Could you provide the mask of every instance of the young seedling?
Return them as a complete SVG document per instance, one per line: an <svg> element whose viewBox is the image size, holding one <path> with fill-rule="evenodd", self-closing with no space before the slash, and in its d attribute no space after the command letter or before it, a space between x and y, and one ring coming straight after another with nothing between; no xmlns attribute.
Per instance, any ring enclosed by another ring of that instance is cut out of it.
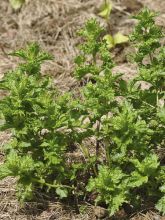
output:
<svg viewBox="0 0 165 220"><path fill-rule="evenodd" d="M25 0L10 0L10 3L13 9L16 10L20 9L23 5L25 2Z"/></svg>
<svg viewBox="0 0 165 220"><path fill-rule="evenodd" d="M124 35L119 32L113 35L111 30L110 15L113 7L112 2L109 0L105 0L101 7L100 12L98 15L105 19L108 27L108 32L112 33L110 34L106 34L104 37L104 38L106 41L109 49L114 48L116 45L126 43L130 40L129 39L128 37Z"/></svg>
<svg viewBox="0 0 165 220"><path fill-rule="evenodd" d="M110 16L112 9L112 2L109 0L104 0L104 2L101 6L100 11L98 15L104 18L107 22L108 24Z"/></svg>

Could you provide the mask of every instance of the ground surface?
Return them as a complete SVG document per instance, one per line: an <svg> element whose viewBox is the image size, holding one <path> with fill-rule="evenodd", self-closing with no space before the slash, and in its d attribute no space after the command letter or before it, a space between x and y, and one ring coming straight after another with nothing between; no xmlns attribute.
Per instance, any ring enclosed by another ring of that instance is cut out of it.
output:
<svg viewBox="0 0 165 220"><path fill-rule="evenodd" d="M72 78L72 73L74 65L73 61L77 51L76 47L78 40L76 32L84 23L89 17L96 17L104 24L103 20L97 16L98 8L103 0L27 0L27 2L20 11L14 12L11 8L7 0L0 0L0 79L3 75L3 73L16 65L14 59L7 56L6 54L25 45L30 41L38 41L42 48L54 55L55 59L43 66L43 70L53 75L55 84L60 90L64 91L73 89L76 85L76 81ZM33 219L40 220L55 220L53 219L62 220L93 220L104 216L104 210L97 209L89 206L80 214L76 214L74 208L70 206L71 201L66 205L56 202L50 202L47 204L41 200L41 203L35 204L28 203L24 209L20 207L15 197L14 179L8 178L0 182L0 219L5 220L29 220ZM115 0L114 7L111 17L112 28L113 32L119 31L125 34L130 34L134 21L130 19L131 13L136 13L144 4L154 10L160 11L160 15L157 21L159 24L165 27L165 0ZM130 54L130 46L125 46L121 56L120 50L116 49L113 54L118 65L117 69L126 72L126 76L134 74L136 72L133 66L127 65L127 58L126 54ZM150 211L144 210L145 214L141 213L137 214L133 217L129 217L129 219L136 220L163 220L165 217L161 217L155 213ZM9 134L0 134L0 141L2 145L9 138ZM122 211L116 219L124 219ZM3 154L0 153L0 163L3 162ZM103 219L109 219L105 217Z"/></svg>

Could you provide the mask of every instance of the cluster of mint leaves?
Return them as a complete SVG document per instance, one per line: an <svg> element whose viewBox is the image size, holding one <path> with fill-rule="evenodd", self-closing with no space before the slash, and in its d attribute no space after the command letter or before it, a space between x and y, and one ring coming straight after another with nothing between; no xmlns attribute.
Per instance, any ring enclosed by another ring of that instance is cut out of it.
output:
<svg viewBox="0 0 165 220"><path fill-rule="evenodd" d="M25 60L19 64L18 68L6 74L0 83L0 88L8 92L7 96L0 101L1 118L4 122L1 126L1 130L11 130L12 134L11 141L3 147L6 154L5 162L0 167L0 180L10 175L17 178L17 188L18 196L21 201L30 200L34 197L35 191L39 188L55 190L56 194L61 198L73 195L77 202L80 197L89 198L91 193L96 193L96 204L105 204L111 216L115 214L123 205L127 204L138 209L148 201L152 201L160 212L165 213L165 172L164 157L159 157L158 152L164 152L165 136L165 47L161 44L161 40L164 36L162 29L154 23L156 14L144 8L135 18L138 22L130 39L135 46L134 61L137 65L138 73L132 80L124 80L122 73L111 73L114 66L106 41L102 38L104 30L95 19L89 20L79 32L84 41L79 45L80 53L75 60L76 65L74 75L83 85L79 90L79 98L74 92L62 94L54 88L49 77L41 75L41 63L53 58L41 50L37 44L31 44L23 50L16 51L12 54ZM81 150L84 159L73 160L73 147ZM95 144L88 146L86 140L95 139ZM141 87L143 83L147 84L146 88Z"/></svg>

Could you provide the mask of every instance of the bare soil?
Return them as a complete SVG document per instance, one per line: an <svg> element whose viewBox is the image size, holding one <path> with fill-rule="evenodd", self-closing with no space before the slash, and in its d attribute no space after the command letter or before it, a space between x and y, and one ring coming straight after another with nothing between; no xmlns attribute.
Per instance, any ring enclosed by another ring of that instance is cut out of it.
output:
<svg viewBox="0 0 165 220"><path fill-rule="evenodd" d="M72 74L74 66L74 58L78 51L76 46L79 40L75 32L84 24L86 20L92 17L96 17L102 24L106 26L104 20L98 17L98 10L103 0L27 0L25 5L18 11L14 11L11 7L8 0L0 0L0 79L6 71L16 66L16 59L7 56L8 53L24 46L29 42L36 41L40 44L42 48L50 53L54 55L54 60L45 64L42 69L42 71L52 75L54 80L54 84L62 91L68 91L73 89L78 85ZM41 202L37 203L28 203L22 208L15 197L15 180L12 178L7 178L0 182L0 220L62 220L80 220L109 219L105 210L99 207L94 207L89 204L82 204L86 208L80 214L76 214L76 210L72 205L73 201L62 203L58 201L53 201L48 198L46 199L45 195L39 194ZM160 25L165 27L165 0L113 0L114 6L111 17L112 30L114 33L118 31L126 35L131 32L134 22L129 16L139 11L144 5L161 13L157 20ZM127 56L131 51L130 45L127 45L121 48L117 48L112 52L115 60L118 65L115 70L124 72L127 78L137 73L135 67L127 63ZM122 209L118 214L116 219L149 220L165 220L165 217L160 217L152 208L149 210L144 210L129 217ZM4 133L0 133L0 139L1 147L8 139L11 134ZM0 163L3 163L4 156L0 149ZM1 92L0 96L4 95Z"/></svg>

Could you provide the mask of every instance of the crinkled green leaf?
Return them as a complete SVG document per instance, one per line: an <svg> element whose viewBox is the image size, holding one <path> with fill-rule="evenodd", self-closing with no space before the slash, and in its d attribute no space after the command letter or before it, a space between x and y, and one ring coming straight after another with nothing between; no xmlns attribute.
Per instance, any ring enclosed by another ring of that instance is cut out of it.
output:
<svg viewBox="0 0 165 220"><path fill-rule="evenodd" d="M1 180L4 179L4 178L12 175L12 173L8 168L6 165L7 164L3 164L1 165L0 166L0 178Z"/></svg>
<svg viewBox="0 0 165 220"><path fill-rule="evenodd" d="M165 196L163 196L158 202L156 205L156 209L158 209L164 216L165 214Z"/></svg>
<svg viewBox="0 0 165 220"><path fill-rule="evenodd" d="M131 175L129 179L128 186L132 187L130 188L138 187L142 185L143 185L143 184L148 182L148 177L147 176L143 176L136 171L135 171L131 173Z"/></svg>
<svg viewBox="0 0 165 220"><path fill-rule="evenodd" d="M67 197L68 196L68 192L67 189L57 188L56 191L57 195L62 199Z"/></svg>

